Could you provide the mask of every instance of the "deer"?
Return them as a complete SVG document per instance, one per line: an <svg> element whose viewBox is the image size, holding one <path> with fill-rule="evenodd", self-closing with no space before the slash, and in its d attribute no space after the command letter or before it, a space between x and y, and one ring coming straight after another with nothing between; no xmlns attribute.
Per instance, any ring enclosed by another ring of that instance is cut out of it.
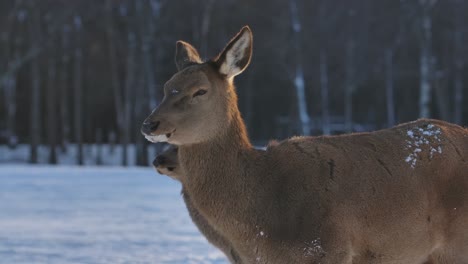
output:
<svg viewBox="0 0 468 264"><path fill-rule="evenodd" d="M193 222L210 243L222 251L231 263L241 264L240 260L236 252L227 240L214 229L193 205L190 198L183 185L182 186L181 194L189 214ZM178 159L178 146L171 145L153 159L153 166L159 174L166 175L177 181L181 182L183 184L183 178L187 177L181 170Z"/></svg>
<svg viewBox="0 0 468 264"><path fill-rule="evenodd" d="M273 147L262 150L253 147L238 107L234 78L245 70L251 61L253 46L253 34L247 25L230 40L222 51L212 59L203 62L194 46L182 41L177 41L175 57L177 72L165 83L163 100L142 123L141 132L150 142L167 142L178 146L179 167L186 176L182 182L193 206L217 232L228 240L243 263L270 263L361 264L368 263L391 264L402 263L429 264L446 263L457 264L468 263L468 131L463 127L439 120L421 119L377 131L333 136L293 137L282 141Z"/></svg>
<svg viewBox="0 0 468 264"><path fill-rule="evenodd" d="M159 174L168 176L173 179L177 181L181 182L181 178L184 177L179 164L178 159L178 147L174 145L170 145L155 157L152 163L153 167Z"/></svg>

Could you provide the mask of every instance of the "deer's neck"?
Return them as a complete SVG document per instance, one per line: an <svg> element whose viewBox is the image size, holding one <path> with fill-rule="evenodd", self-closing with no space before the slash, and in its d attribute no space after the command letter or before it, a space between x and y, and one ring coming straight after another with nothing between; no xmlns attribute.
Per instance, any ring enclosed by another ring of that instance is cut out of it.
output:
<svg viewBox="0 0 468 264"><path fill-rule="evenodd" d="M249 152L253 149L248 137L246 128L238 110L237 109L229 116L229 124L216 135L206 142L188 145L183 145L179 147L179 157L182 167L188 169L187 173L190 175L199 173L203 175L196 175L193 177L187 177L190 178L195 179L195 177L210 176L203 172L208 172L215 168L220 167L216 165L225 163L236 164L239 160L239 154Z"/></svg>
<svg viewBox="0 0 468 264"><path fill-rule="evenodd" d="M235 207L249 206L247 198L250 196L250 192L254 191L253 184L247 184L253 179L250 176L254 174L246 163L249 163L256 159L256 153L248 139L245 126L239 113L237 110L230 120L230 124L225 129L209 141L197 144L181 146L179 148L179 159L183 170L186 175L184 186L191 196L196 207L209 218L212 217L211 221L222 222L222 217L230 217L226 207L235 211Z"/></svg>

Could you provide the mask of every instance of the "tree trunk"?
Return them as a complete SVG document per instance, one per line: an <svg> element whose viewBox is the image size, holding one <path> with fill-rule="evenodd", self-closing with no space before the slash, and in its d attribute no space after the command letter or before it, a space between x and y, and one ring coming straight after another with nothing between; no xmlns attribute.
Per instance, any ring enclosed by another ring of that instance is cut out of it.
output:
<svg viewBox="0 0 468 264"><path fill-rule="evenodd" d="M131 119L130 121L131 113L131 95L132 88L135 82L135 59L136 43L135 34L132 32L128 32L127 41L128 45L127 58L126 81L125 86L124 98L123 127L121 135L122 135L122 166L128 166L128 146L130 142L130 127Z"/></svg>
<svg viewBox="0 0 468 264"><path fill-rule="evenodd" d="M68 73L70 58L69 51L70 53L69 44L69 34L70 28L67 24L63 27L62 34L61 44L62 48L62 55L60 63L61 69L59 73L60 79L59 93L60 97L59 103L60 107L60 117L61 121L60 123L61 127L60 132L60 144L62 152L66 152L70 138L70 117L68 104L69 102L69 92Z"/></svg>
<svg viewBox="0 0 468 264"><path fill-rule="evenodd" d="M323 47L320 51L320 87L321 91L322 111L322 130L323 134L327 135L331 134L330 124L329 105L329 87L328 72L328 68L327 53Z"/></svg>
<svg viewBox="0 0 468 264"><path fill-rule="evenodd" d="M207 47L209 42L208 39L208 35L210 27L211 15L215 0L206 0L203 6L203 11L201 24L200 31L200 49L202 57L207 55Z"/></svg>
<svg viewBox="0 0 468 264"><path fill-rule="evenodd" d="M116 142L117 144L117 139L116 132L114 131L110 131L108 134L108 142L110 150L108 151L112 154L114 154L115 148Z"/></svg>
<svg viewBox="0 0 468 264"><path fill-rule="evenodd" d="M125 166L127 165L127 147L124 143L125 125L126 124L125 117L125 112L123 106L123 100L121 90L121 85L119 79L119 70L117 56L117 49L115 43L115 33L113 21L113 15L112 0L106 0L106 30L108 41L108 50L110 66L110 70L114 104L115 113L116 117L120 143L122 144L122 165Z"/></svg>
<svg viewBox="0 0 468 264"><path fill-rule="evenodd" d="M310 118L308 114L305 88L305 84L302 61L301 36L301 25L298 12L297 0L290 0L289 5L290 12L291 18L291 24L293 32L294 37L295 61L295 75L294 84L296 93L299 118L300 123L301 127L301 131L302 135L310 135Z"/></svg>
<svg viewBox="0 0 468 264"><path fill-rule="evenodd" d="M139 120L143 121L147 108L145 102L148 100L142 100L146 97L144 94L145 90L144 79L144 73L140 66L135 69L139 73L137 79L135 92L134 111L134 116L133 120ZM135 128L135 143L136 165L143 166L148 165L148 155L146 145L145 143L146 141L139 130Z"/></svg>
<svg viewBox="0 0 468 264"><path fill-rule="evenodd" d="M74 86L74 126L75 140L77 147L77 161L78 165L83 165L83 161L82 130L82 80L83 76L82 71L82 60L81 37L81 32L82 26L81 21L81 17L77 15L74 19L75 32L76 38L75 42L74 59Z"/></svg>
<svg viewBox="0 0 468 264"><path fill-rule="evenodd" d="M431 1L421 1L422 9L421 23L421 27L422 33L420 43L420 84L419 107L419 116L422 117L427 118L431 116L430 108L431 100L432 87L431 82L431 75L432 71L431 66L432 56L431 52L432 30L432 20L430 12L432 6L429 2Z"/></svg>
<svg viewBox="0 0 468 264"><path fill-rule="evenodd" d="M394 126L396 122L395 117L395 113L394 90L394 84L393 61L393 51L391 48L387 48L385 52L385 78L386 98L387 126L390 127Z"/></svg>
<svg viewBox="0 0 468 264"><path fill-rule="evenodd" d="M20 52L23 41L23 35L13 29L15 18L17 18L19 13L17 10L22 3L20 0L15 0L13 11L9 15L4 26L4 31L2 33L0 45L4 47L2 56L6 61L5 69L0 68L0 72L6 72L3 79L0 77L0 92L3 86L4 94L4 101L6 128L6 134L8 146L10 149L14 149L18 143L18 139L16 135L16 110L17 106L16 103L17 75L16 70L10 72L8 69L13 68L15 62L20 60L21 56ZM11 45L10 40L14 38L14 45ZM20 24L25 19L18 19ZM0 110L2 110L3 106Z"/></svg>
<svg viewBox="0 0 468 264"><path fill-rule="evenodd" d="M451 112L451 106L448 93L450 85L449 75L451 62L450 56L452 47L446 44L445 44L439 61L434 61L430 64L434 70L432 72L432 77L434 96L434 101L438 111L438 118L448 121L452 119Z"/></svg>
<svg viewBox="0 0 468 264"><path fill-rule="evenodd" d="M196 12L192 12L191 19L192 20L191 23L192 28L191 30L193 38L193 43L200 43L201 39L200 27L199 16L201 12L198 9ZM192 0L191 3L191 7L192 9L196 9L198 8L195 8L200 6L200 0Z"/></svg>
<svg viewBox="0 0 468 264"><path fill-rule="evenodd" d="M41 132L41 116L42 118L41 109L41 76L40 71L39 58L34 58L31 63L31 102L30 125L30 163L34 164L38 162L38 145L40 144ZM40 42L42 36L41 29L41 16L40 9L36 6L32 6L32 16L30 28L30 42L35 48L39 48L38 46Z"/></svg>
<svg viewBox="0 0 468 264"><path fill-rule="evenodd" d="M134 108L134 116L133 120L137 120L142 122L151 106L149 105L157 100L151 97L148 101L144 98L149 98L151 93L155 90L154 75L153 66L151 62L151 42L153 29L147 24L152 24L151 14L144 7L144 2L141 0L135 0L135 8L137 13L138 21L137 31L140 36L141 43L141 47L139 51L139 59L142 62L137 65L136 64L138 76L137 80L139 82L136 86ZM135 134L136 152L136 165L146 166L148 162L148 155L147 144L139 130L137 129ZM155 107L156 103L152 106Z"/></svg>
<svg viewBox="0 0 468 264"><path fill-rule="evenodd" d="M97 128L95 138L96 136L96 165L101 165L103 164L102 153L102 130L101 128Z"/></svg>
<svg viewBox="0 0 468 264"><path fill-rule="evenodd" d="M348 133L353 131L353 95L355 88L354 55L354 41L351 37L347 42L346 47L346 67L345 72L346 70L345 91L344 101L345 108L344 113L345 111L345 129Z"/></svg>
<svg viewBox="0 0 468 264"><path fill-rule="evenodd" d="M323 0L320 4L318 8L318 15L317 19L320 45L319 50L319 69L320 83L321 103L322 107L321 111L322 117L322 133L325 135L329 135L333 132L331 130L330 117L330 108L329 103L330 99L330 88L328 66L329 68L328 59L328 54L327 41L329 38L328 34L332 23L333 18L330 18L329 14L327 14L327 2Z"/></svg>
<svg viewBox="0 0 468 264"><path fill-rule="evenodd" d="M15 71L8 75L8 77L4 81L5 94L6 104L7 110L6 108L7 117L6 119L8 143L9 148L14 149L18 143L18 139L16 133L16 110L17 106L16 104L17 76L17 72ZM15 39L14 51L14 55L12 59L8 61L8 66L11 66L12 63L19 60L21 56L20 53L21 45L23 41L22 36L18 34L18 35ZM8 59L9 55L10 54L6 54Z"/></svg>
<svg viewBox="0 0 468 264"><path fill-rule="evenodd" d="M148 93L148 110L152 111L151 110L156 107L159 102L159 98L157 96L157 90L155 78L155 68L151 58L153 58L153 55L151 47L154 45L154 26L157 22L157 19L159 15L159 0L153 0L151 4L153 10L149 16L149 20L146 24L147 26L145 35L143 37L142 43L143 61L145 73L146 81L146 85Z"/></svg>
<svg viewBox="0 0 468 264"><path fill-rule="evenodd" d="M48 46L47 67L47 130L47 134L49 146L49 160L48 160L50 164L57 164L56 146L57 142L56 111L56 82L56 54L54 45L54 41L50 41ZM53 37L50 31L50 21L48 21L48 32L49 38Z"/></svg>
<svg viewBox="0 0 468 264"><path fill-rule="evenodd" d="M461 36L461 32L457 31L455 39L457 48L456 49L457 54L455 64L455 80L454 103L454 122L458 124L462 124L463 116L463 74L464 62L460 51L462 43Z"/></svg>
<svg viewBox="0 0 468 264"><path fill-rule="evenodd" d="M18 142L15 130L16 108L16 84L17 86L16 76L12 75L5 79L3 85L5 90L6 112L7 116L6 120L7 130L7 135L8 145L10 149L14 149Z"/></svg>
<svg viewBox="0 0 468 264"><path fill-rule="evenodd" d="M454 41L454 55L455 64L454 97L454 122L461 125L463 120L463 75L464 61L464 57L462 49L463 45L463 31L462 27L464 26L461 21L462 17L462 5L463 1L459 0L455 6L457 7L456 14L456 21Z"/></svg>

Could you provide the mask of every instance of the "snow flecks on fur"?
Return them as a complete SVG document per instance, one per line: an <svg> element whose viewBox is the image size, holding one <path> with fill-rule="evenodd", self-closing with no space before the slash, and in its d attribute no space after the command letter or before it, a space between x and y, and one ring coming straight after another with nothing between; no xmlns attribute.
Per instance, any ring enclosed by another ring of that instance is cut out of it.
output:
<svg viewBox="0 0 468 264"><path fill-rule="evenodd" d="M256 235L254 239L255 246L254 249L255 257L256 255L255 262L258 263L266 263L268 262L264 259L262 259L262 255L259 251L259 243L263 238L267 238L268 236L265 231L263 231L261 227L259 225L255 225L256 233Z"/></svg>
<svg viewBox="0 0 468 264"><path fill-rule="evenodd" d="M442 149L440 136L442 132L440 128L432 124L428 124L427 126L416 127L411 129L407 131L408 140L406 140L406 148L412 152L405 158L405 162L410 164L411 168L415 168L418 160L425 146L429 148L429 155L431 160L436 153L442 154Z"/></svg>
<svg viewBox="0 0 468 264"><path fill-rule="evenodd" d="M257 233L256 238L267 237L266 233L259 227L261 226L256 225L255 228L256 228L258 232Z"/></svg>
<svg viewBox="0 0 468 264"><path fill-rule="evenodd" d="M320 255L325 253L321 245L321 242L320 237L309 242L305 242L305 246L306 245L303 249L303 252L305 256L315 256Z"/></svg>

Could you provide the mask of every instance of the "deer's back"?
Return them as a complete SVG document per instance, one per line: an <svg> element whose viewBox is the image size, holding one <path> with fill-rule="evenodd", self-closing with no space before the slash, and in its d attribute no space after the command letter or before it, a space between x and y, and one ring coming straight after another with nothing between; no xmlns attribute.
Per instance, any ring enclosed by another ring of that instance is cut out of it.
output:
<svg viewBox="0 0 468 264"><path fill-rule="evenodd" d="M272 148L267 152L271 161L270 179L276 195L269 198L274 201L279 218L278 224L279 236L283 235L285 239L297 239L305 241L314 241L320 238L324 244L333 244L334 239L345 241L344 237L354 238L346 242L358 247L357 251L379 252L379 247L385 246L387 255L393 254L416 263L420 260L405 256L403 248L408 247L428 251L446 239L452 222L456 221L468 223L468 130L455 125L439 121L423 119L389 129L368 133L326 137L301 137L287 140ZM389 237L398 243L387 244Z"/></svg>

